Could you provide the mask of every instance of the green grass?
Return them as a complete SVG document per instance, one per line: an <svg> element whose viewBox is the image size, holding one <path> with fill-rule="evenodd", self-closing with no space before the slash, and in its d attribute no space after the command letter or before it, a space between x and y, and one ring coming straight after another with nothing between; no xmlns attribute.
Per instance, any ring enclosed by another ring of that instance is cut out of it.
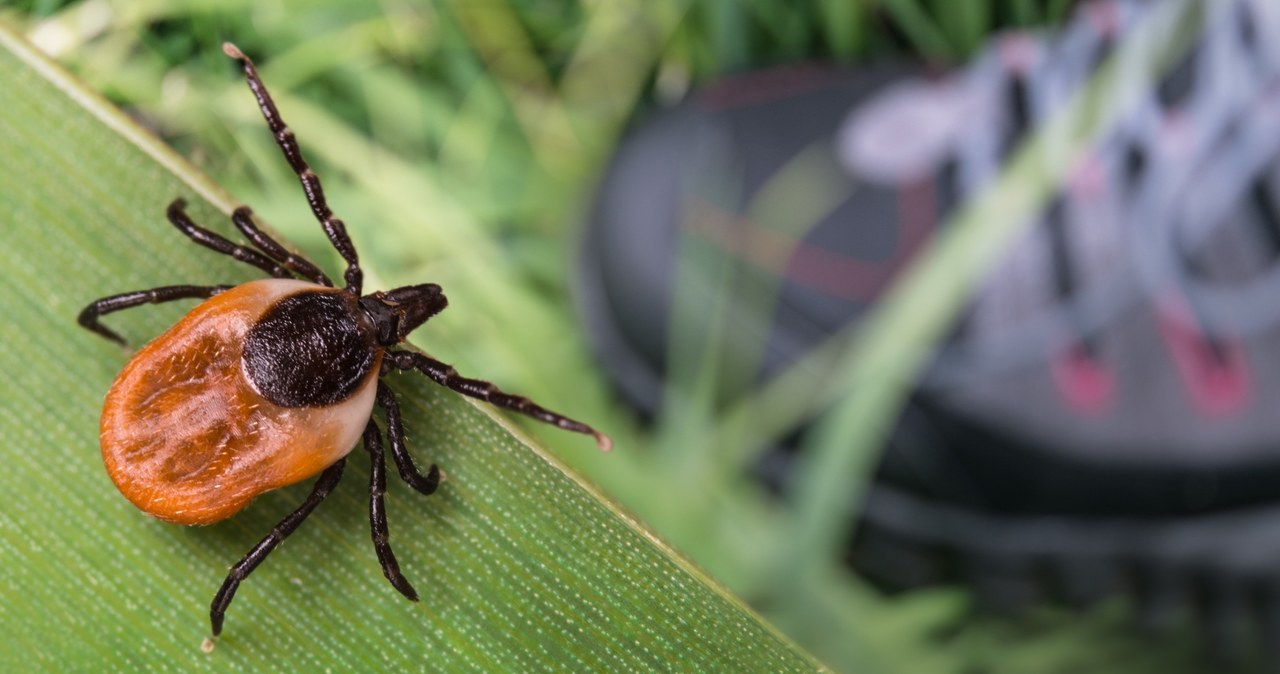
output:
<svg viewBox="0 0 1280 674"><path fill-rule="evenodd" d="M1154 654L1130 637L1124 605L1107 605L1081 616L1048 610L1014 620L983 618L962 589L940 589L892 599L882 597L833 563L846 531L844 514L922 356L958 308L963 289L1017 227L1008 200L1031 209L1055 176L1031 170L1033 146L996 191L957 221L964 233L934 251L861 335L841 335L801 367L722 408L712 397L714 370L693 371L689 386L704 393L643 427L615 400L589 355L573 311L571 273L578 217L613 144L629 121L716 74L797 59L873 60L916 55L941 63L959 61L999 25L1034 25L1062 17L1066 1L956 2L952 0L814 1L621 0L597 3L520 0L352 3L341 0L86 1L9 3L4 15L96 89L126 107L305 252L334 269L337 263L219 43L231 38L255 58L360 250L371 288L431 280L446 287L452 307L418 332L414 341L434 355L610 431L619 449L607 456L584 451L580 440L533 426L528 429L559 458L587 476L833 668L851 672L936 672L1167 671L1196 651L1191 641ZM831 404L842 413L827 416L792 502L770 498L745 475L761 450ZM165 230L160 210L171 194L160 183L118 224L132 241ZM459 601L471 586L435 573L445 554L424 550L424 577ZM185 575L206 575L269 516L264 513L215 556L204 552ZM819 401L799 394L805 369L842 373ZM208 267L170 240L162 248L182 257L163 278L172 283ZM380 579L365 558L350 579L331 569L334 583L367 583L371 593ZM459 545L457 574L469 569L497 583L494 570ZM156 529L146 545L200 546L193 536ZM432 427L419 433L432 448L455 441L453 429ZM418 531L440 526L427 503ZM162 311L136 325L155 330L169 314ZM426 388L414 390L434 407L446 399ZM691 362L711 363L696 344L688 347ZM438 458L466 465L463 451ZM325 598L307 604L322 612Z"/></svg>

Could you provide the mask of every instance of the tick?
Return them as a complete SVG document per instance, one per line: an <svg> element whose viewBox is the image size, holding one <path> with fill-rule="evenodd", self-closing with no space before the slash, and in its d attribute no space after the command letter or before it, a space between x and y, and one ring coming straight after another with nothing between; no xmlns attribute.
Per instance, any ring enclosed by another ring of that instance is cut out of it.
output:
<svg viewBox="0 0 1280 674"><path fill-rule="evenodd" d="M386 484L383 433L371 415L375 404L385 411L387 440L400 477L424 496L435 492L441 479L436 465L421 473L406 450L402 419L395 395L380 379L389 372L414 370L455 391L568 430L592 435L603 450L611 446L610 438L588 426L482 381L461 377L452 367L415 351L397 349L410 332L446 307L446 298L438 284L413 285L362 295L362 271L344 223L328 208L320 180L305 161L292 131L286 126L251 60L232 44L224 42L223 51L238 62L274 138L299 179L312 212L347 265L341 290L314 263L289 251L256 226L250 209L241 205L231 219L251 245L239 245L192 222L179 198L167 208L168 221L197 244L262 269L272 277L235 286L168 286L104 297L88 305L78 317L81 326L124 346L124 338L98 321L102 315L145 304L187 299L204 300L164 334L142 347L117 376L106 397L99 430L102 455L109 475L124 496L146 514L178 524L203 526L232 516L260 494L319 475L308 497L234 566L212 600L210 615L213 637L220 635L226 612L240 583L329 496L341 477L347 454L362 440L372 465L369 489L372 541L383 572L393 587L412 602L419 597L400 569L390 544L384 502Z"/></svg>

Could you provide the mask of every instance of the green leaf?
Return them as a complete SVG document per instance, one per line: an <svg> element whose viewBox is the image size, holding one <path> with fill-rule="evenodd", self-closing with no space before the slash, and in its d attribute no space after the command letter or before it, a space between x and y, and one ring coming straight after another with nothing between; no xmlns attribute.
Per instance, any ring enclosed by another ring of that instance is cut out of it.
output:
<svg viewBox="0 0 1280 674"><path fill-rule="evenodd" d="M324 671L647 671L796 671L822 668L657 538L489 409L407 374L393 381L406 411L410 449L421 462L436 461L449 476L437 495L425 499L394 480L388 497L393 542L405 572L424 598L420 604L406 602L383 579L368 539L367 468L359 449L335 494L241 587L216 650L202 653L209 601L227 568L306 495L306 484L267 494L233 519L208 528L184 528L149 519L121 498L101 467L95 432L102 396L129 354L75 325L76 313L95 297L176 283L233 283L255 278L252 269L192 245L164 221L163 208L175 195L188 198L194 219L228 235L229 197L151 136L0 26L0 233L0 367L6 391L0 414L0 490L6 499L0 510L0 671L189 671L218 668ZM136 345L157 334L190 306L147 306L107 318ZM580 451L596 451L585 437Z"/></svg>

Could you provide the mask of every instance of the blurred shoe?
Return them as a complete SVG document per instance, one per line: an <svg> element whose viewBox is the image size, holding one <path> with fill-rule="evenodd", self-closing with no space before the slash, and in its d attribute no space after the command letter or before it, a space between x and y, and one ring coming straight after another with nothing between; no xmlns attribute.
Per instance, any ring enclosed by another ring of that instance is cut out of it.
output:
<svg viewBox="0 0 1280 674"><path fill-rule="evenodd" d="M1152 22L1179 16L1202 24L1195 45L1070 172L1059 192L983 283L904 410L859 516L849 561L866 575L894 589L963 580L991 607L1016 608L1051 598L1083 606L1118 593L1134 598L1144 626L1158 632L1188 609L1203 617L1215 649L1232 651L1245 623L1260 627L1267 643L1280 646L1280 415L1280 256L1280 8L1268 0L1157 3L1090 2L1053 38L1014 33L999 38L965 70L943 77L909 65L852 70L797 66L731 78L701 89L679 106L656 115L623 141L593 205L582 258L583 311L605 366L637 408L655 415L664 401L673 329L694 340L719 335L720 393L728 395L779 371L837 331L857 321L956 208L991 184L1019 145L1103 67L1119 45ZM792 449L778 448L761 469L776 487L785 484ZM672 317L680 305L696 308L690 316Z"/></svg>

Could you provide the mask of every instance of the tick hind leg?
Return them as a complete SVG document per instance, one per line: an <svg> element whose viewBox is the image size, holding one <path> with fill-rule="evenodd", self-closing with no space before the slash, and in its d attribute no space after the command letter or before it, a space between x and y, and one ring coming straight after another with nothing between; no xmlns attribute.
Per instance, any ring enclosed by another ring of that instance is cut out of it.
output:
<svg viewBox="0 0 1280 674"><path fill-rule="evenodd" d="M222 44L225 55L240 61L248 85L257 100L260 110L284 156L299 179L313 213L337 251L348 264L345 274L346 289L359 297L362 286L362 273L355 248L348 235L343 221L336 217L327 204L321 181L303 157L294 133L285 123L250 58L229 42Z"/></svg>
<svg viewBox="0 0 1280 674"><path fill-rule="evenodd" d="M385 459L381 440L380 429L371 418L365 430L363 441L371 460L370 495L370 520L372 541L384 575L395 589L412 601L419 601L418 595L412 586L403 575L389 542L389 534L384 497L386 490Z"/></svg>
<svg viewBox="0 0 1280 674"><path fill-rule="evenodd" d="M130 292L103 298L95 301L84 308L78 318L78 323L83 327L123 346L127 343L120 335L99 323L99 317L106 314L146 304L157 304L181 299L196 298L207 299L232 287L227 285L203 286L177 285Z"/></svg>
<svg viewBox="0 0 1280 674"><path fill-rule="evenodd" d="M464 395L482 400L503 408L518 412L565 430L586 434L593 436L601 450L608 451L612 446L612 440L606 435L583 423L541 407L526 397L505 393L490 382L462 377L453 367L419 353L407 351L388 351L384 357L384 367L402 370L417 369L437 383Z"/></svg>
<svg viewBox="0 0 1280 674"><path fill-rule="evenodd" d="M210 610L211 627L214 638L221 633L225 615L240 583L252 573L273 550L291 534L332 491L342 476L345 459L341 459L322 473L306 500L295 510L275 525L269 534L234 565L213 599Z"/></svg>

